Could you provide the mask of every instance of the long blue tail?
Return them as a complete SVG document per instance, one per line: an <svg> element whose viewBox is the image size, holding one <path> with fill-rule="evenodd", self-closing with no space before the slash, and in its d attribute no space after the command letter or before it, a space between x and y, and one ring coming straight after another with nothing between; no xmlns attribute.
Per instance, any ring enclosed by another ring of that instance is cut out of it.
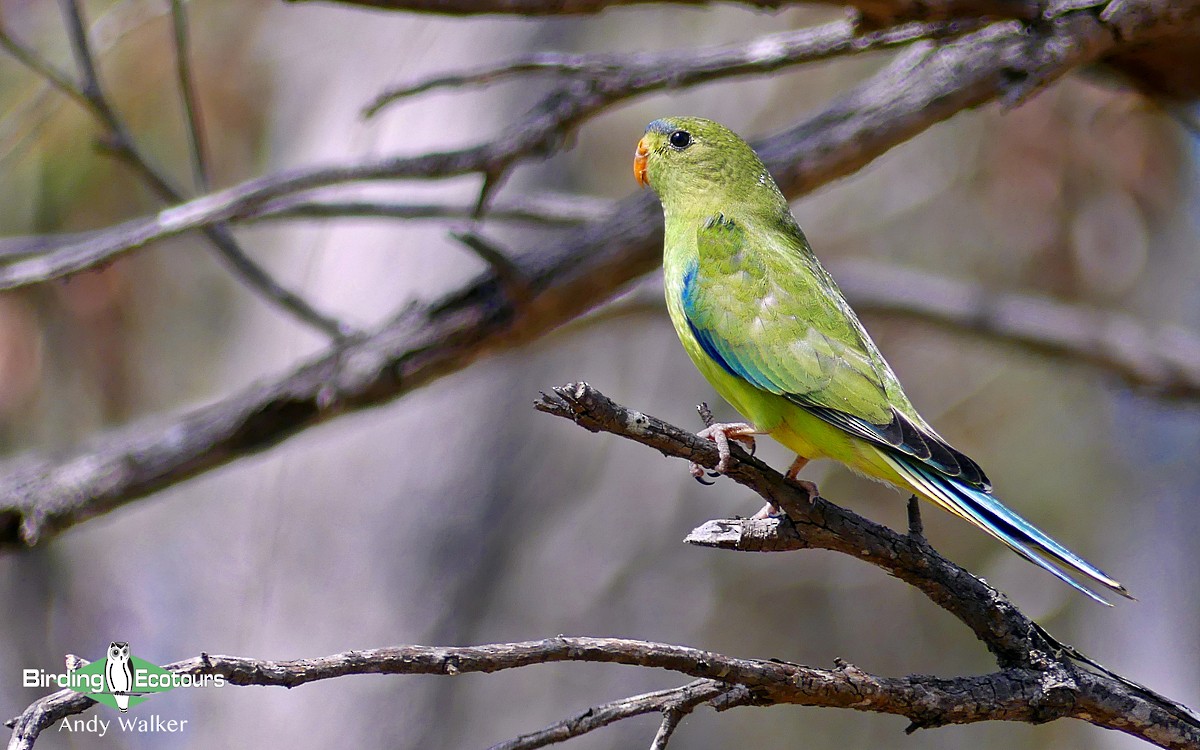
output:
<svg viewBox="0 0 1200 750"><path fill-rule="evenodd" d="M1123 585L1054 540L989 494L956 481L907 456L891 454L886 458L901 474L909 478L925 498L987 531L1020 555L1096 601L1111 606L1109 602L1065 573L1064 569L1087 578L1126 598L1133 598Z"/></svg>

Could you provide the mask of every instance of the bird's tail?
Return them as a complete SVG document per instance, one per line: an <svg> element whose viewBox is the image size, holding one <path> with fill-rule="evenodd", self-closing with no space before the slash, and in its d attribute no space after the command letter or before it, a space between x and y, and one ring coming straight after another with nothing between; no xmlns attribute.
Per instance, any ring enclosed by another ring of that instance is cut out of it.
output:
<svg viewBox="0 0 1200 750"><path fill-rule="evenodd" d="M1089 579L1126 598L1133 598L1122 584L1058 543L991 495L946 476L916 460L895 454L886 456L886 460L917 490L917 494L981 528L1004 543L1018 554L1098 602L1112 606L1097 594L1069 576L1064 570Z"/></svg>

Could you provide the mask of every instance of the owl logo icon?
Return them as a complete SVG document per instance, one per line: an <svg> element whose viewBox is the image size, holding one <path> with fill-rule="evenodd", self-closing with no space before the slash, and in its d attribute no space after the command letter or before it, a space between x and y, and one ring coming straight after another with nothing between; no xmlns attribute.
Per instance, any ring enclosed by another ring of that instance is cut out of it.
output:
<svg viewBox="0 0 1200 750"><path fill-rule="evenodd" d="M131 654L129 644L125 642L112 642L108 648L105 669L105 679L108 692L113 695L118 707L121 712L127 712L129 707L130 695L133 685L133 676L130 662Z"/></svg>

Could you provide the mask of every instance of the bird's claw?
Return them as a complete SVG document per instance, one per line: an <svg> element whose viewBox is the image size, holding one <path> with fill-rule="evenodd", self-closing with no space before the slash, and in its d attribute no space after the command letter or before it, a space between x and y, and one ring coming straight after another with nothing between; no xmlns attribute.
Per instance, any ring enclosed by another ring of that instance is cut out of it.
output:
<svg viewBox="0 0 1200 750"><path fill-rule="evenodd" d="M707 470L700 464L692 462L689 466L689 470L693 477L702 485L712 486L715 482L705 480L705 475L715 478L720 475L716 472L712 472Z"/></svg>
<svg viewBox="0 0 1200 750"><path fill-rule="evenodd" d="M729 442L733 440L744 446L752 456L756 446L754 438L755 428L747 423L718 423L710 425L696 435L701 438L711 440L716 444L719 460L715 468L715 473L710 472L708 476L715 477L728 472L731 462L731 454ZM703 476L704 468L694 462L691 466L691 474L699 480Z"/></svg>

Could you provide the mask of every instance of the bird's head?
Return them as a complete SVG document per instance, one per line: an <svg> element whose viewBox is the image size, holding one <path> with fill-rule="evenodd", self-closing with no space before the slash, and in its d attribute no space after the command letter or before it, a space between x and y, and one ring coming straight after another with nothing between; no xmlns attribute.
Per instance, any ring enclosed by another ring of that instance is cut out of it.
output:
<svg viewBox="0 0 1200 750"><path fill-rule="evenodd" d="M786 204L776 185L760 159L746 142L731 130L716 122L698 117L665 117L650 123L635 152L634 175L639 184L653 188L669 211L682 206L696 207L745 201L761 202L765 199L775 208L781 203Z"/></svg>

